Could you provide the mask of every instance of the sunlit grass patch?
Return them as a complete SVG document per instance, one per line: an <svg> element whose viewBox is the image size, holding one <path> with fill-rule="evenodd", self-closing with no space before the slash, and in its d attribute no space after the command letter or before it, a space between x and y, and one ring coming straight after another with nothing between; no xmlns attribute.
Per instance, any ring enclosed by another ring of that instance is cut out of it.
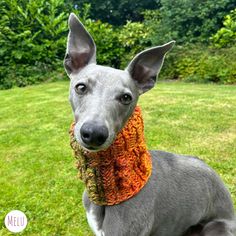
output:
<svg viewBox="0 0 236 236"><path fill-rule="evenodd" d="M30 221L23 235L74 235L88 236L92 234L87 224L82 203L83 184L77 179L73 156L69 143L68 129L73 118L70 106L68 102L68 82L58 82L36 86L0 91L0 156L0 219L2 223L2 229L0 229L0 235L12 235L4 228L3 219L10 210L16 209L24 211ZM199 85L180 83L160 83L151 91L143 95L140 100L140 104L143 109L145 124L146 141L150 149L159 149L177 153L199 156L215 169L222 177L231 192L236 206L236 87L220 85Z"/></svg>

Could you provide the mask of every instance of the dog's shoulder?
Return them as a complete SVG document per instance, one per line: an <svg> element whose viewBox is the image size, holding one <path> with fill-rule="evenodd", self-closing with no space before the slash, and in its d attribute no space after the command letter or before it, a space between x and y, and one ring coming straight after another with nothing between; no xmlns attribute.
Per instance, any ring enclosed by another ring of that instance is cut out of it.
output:
<svg viewBox="0 0 236 236"><path fill-rule="evenodd" d="M204 182L207 186L209 188L213 191L214 187L218 185L218 188L225 188L218 174L207 164L203 161L197 157L193 156L182 155L161 151L150 151L152 156L153 168L152 173L154 182L157 181L159 182L159 178L161 183L169 181L169 186L173 186L180 183L184 186L188 186L190 190L194 186L194 188L201 188L201 191L204 191L205 185L199 184ZM154 185L156 183L151 183Z"/></svg>
<svg viewBox="0 0 236 236"><path fill-rule="evenodd" d="M154 166L156 161L160 168L167 168L168 170L172 169L173 171L176 170L181 170L181 171L185 170L187 171L199 169L197 170L212 173L214 173L213 169L210 167L202 160L199 157L193 156L176 154L159 150L154 150L156 151L150 151L154 164Z"/></svg>

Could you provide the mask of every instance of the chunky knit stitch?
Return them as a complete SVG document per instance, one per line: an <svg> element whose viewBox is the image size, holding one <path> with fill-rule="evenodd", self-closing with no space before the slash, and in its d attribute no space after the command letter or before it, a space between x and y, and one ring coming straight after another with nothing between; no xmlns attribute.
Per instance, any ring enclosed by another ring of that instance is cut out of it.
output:
<svg viewBox="0 0 236 236"><path fill-rule="evenodd" d="M136 107L133 114L129 119L125 126L117 136L114 142L108 149L96 152L89 152L82 148L75 139L74 134L74 129L75 123L72 124L70 129L71 145L74 151L77 162L77 167L79 171L79 177L85 184L88 195L91 201L98 205L112 205L117 204L130 198L139 192L146 183L151 174L152 165L150 153L148 151L144 139L144 131L142 115L140 107Z"/></svg>

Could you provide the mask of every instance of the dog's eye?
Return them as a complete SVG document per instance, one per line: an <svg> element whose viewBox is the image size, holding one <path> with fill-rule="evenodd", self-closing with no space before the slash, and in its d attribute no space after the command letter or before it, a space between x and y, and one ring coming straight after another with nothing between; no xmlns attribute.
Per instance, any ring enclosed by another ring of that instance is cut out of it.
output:
<svg viewBox="0 0 236 236"><path fill-rule="evenodd" d="M75 91L79 94L84 94L87 90L87 86L86 85L82 83L78 83L75 87Z"/></svg>
<svg viewBox="0 0 236 236"><path fill-rule="evenodd" d="M131 103L132 101L132 96L131 95L126 93L127 94L123 94L120 98L121 99L119 99L122 104L127 105Z"/></svg>

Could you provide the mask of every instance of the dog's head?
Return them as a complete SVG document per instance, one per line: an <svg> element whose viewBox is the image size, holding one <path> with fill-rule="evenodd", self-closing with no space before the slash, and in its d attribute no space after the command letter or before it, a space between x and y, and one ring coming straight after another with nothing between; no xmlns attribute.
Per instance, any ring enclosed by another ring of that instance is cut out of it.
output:
<svg viewBox="0 0 236 236"><path fill-rule="evenodd" d="M73 111L76 123L74 132L76 138L80 145L86 149L96 151L105 149L111 145L117 134L123 127L135 108L139 95L149 90L154 86L157 76L161 69L166 52L172 48L174 40L164 45L148 49L136 55L125 70L120 70L109 67L101 66L96 64L96 46L92 38L75 15L71 14L69 18L69 25L70 31L68 37L66 54L64 64L66 71L70 79L70 93L69 98Z"/></svg>

